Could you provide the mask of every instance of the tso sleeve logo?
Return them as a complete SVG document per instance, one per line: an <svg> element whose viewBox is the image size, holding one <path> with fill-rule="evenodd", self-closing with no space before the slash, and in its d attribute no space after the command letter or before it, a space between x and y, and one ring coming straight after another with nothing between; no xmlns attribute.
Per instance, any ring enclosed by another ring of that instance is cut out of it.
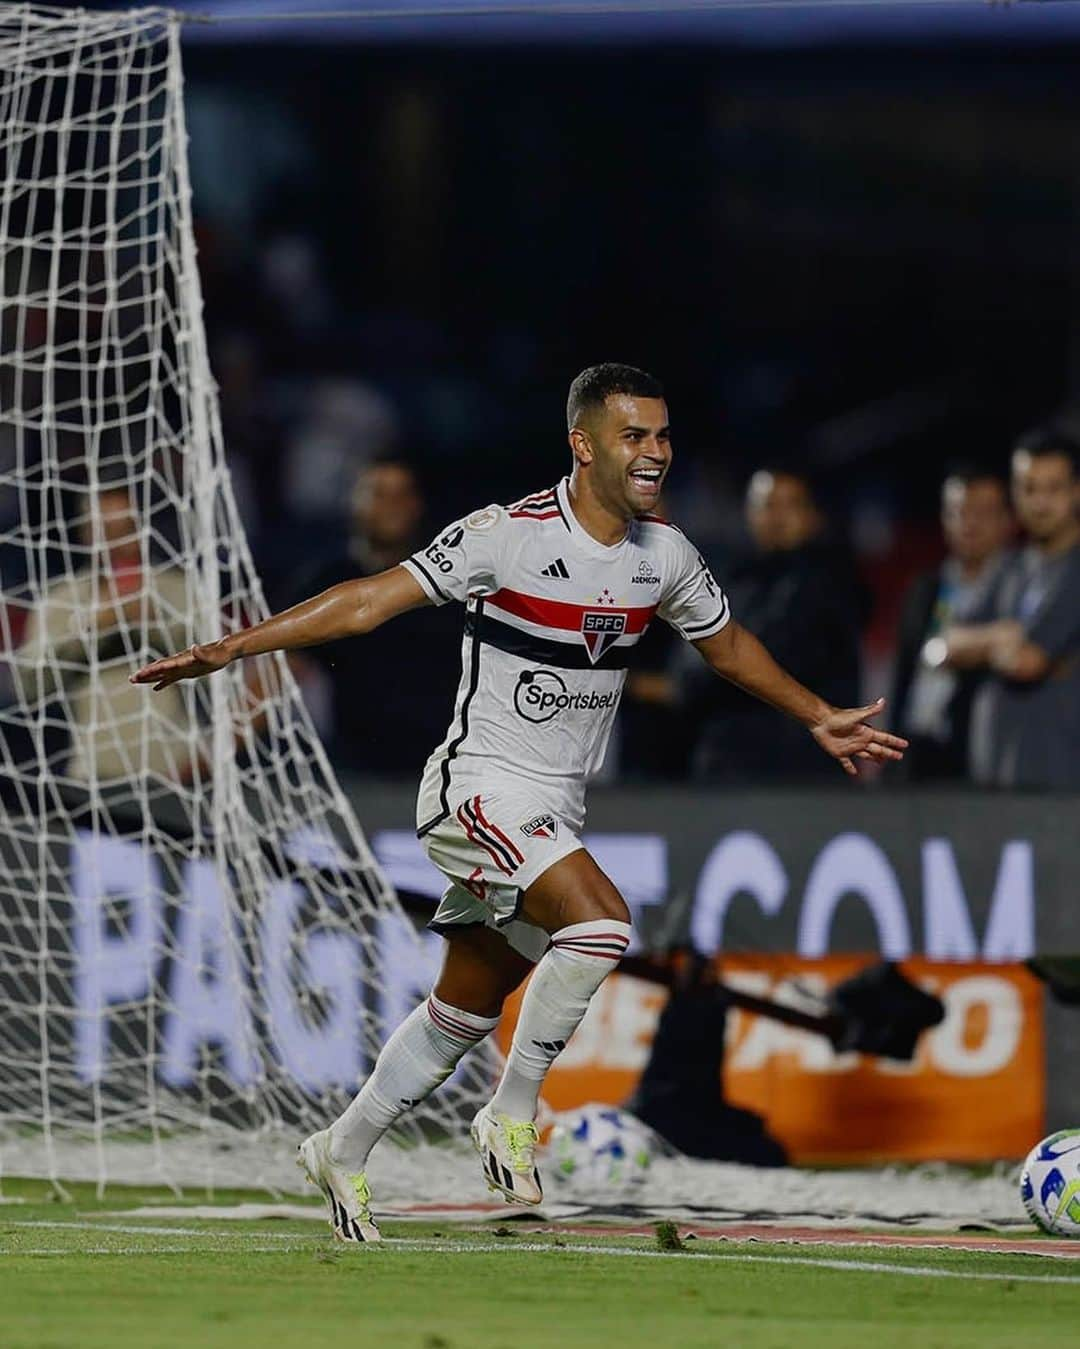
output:
<svg viewBox="0 0 1080 1349"><path fill-rule="evenodd" d="M563 678L552 670L521 671L514 693L514 704L516 712L525 719L536 724L548 722L565 710L586 711L605 711L614 707L618 700L619 690L612 689L602 693L592 690L588 692L569 692Z"/></svg>
<svg viewBox="0 0 1080 1349"><path fill-rule="evenodd" d="M627 615L621 612L587 611L582 616L581 632L592 663L595 664L626 631L627 625Z"/></svg>

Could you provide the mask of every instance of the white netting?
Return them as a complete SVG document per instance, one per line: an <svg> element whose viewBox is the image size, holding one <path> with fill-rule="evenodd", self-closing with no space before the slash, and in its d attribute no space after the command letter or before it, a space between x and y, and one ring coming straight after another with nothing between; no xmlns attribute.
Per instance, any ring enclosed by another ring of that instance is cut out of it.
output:
<svg viewBox="0 0 1080 1349"><path fill-rule="evenodd" d="M129 671L148 660L266 612L230 488L205 344L190 208L177 19L165 10L102 13L0 4L0 259L0 612L3 624L0 815L0 1162L8 1172L158 1178L172 1182L258 1183L285 1175L281 1165L304 1130L328 1121L355 1089L390 1027L430 981L432 951L399 910L333 777L284 661L268 658L156 695L127 683ZM456 1120L490 1066L481 1057L411 1127L414 1134Z"/></svg>

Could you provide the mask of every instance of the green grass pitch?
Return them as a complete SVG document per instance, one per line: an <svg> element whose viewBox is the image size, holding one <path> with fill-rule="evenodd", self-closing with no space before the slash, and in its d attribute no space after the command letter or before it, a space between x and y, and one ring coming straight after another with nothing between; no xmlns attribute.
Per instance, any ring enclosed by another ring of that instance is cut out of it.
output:
<svg viewBox="0 0 1080 1349"><path fill-rule="evenodd" d="M895 1345L931 1349L1018 1349L1044 1337L1070 1344L1080 1320L1080 1262L1029 1255L688 1240L683 1251L663 1252L657 1241L595 1232L585 1236L528 1231L515 1223L468 1227L387 1221L383 1246L358 1249L332 1244L325 1226L298 1220L225 1221L194 1217L136 1217L131 1209L177 1201L141 1187L111 1189L101 1202L84 1186L72 1187L71 1203L52 1199L41 1182L5 1182L0 1207L0 1349L245 1349L319 1349L323 1346L391 1346L395 1349L549 1349L728 1346L732 1349L883 1349ZM218 1202L266 1201L266 1195L216 1195Z"/></svg>

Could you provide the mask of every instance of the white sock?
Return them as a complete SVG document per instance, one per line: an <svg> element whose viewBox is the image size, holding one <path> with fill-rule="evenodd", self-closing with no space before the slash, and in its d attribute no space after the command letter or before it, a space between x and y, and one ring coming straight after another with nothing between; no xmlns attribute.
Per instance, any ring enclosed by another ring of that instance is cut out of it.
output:
<svg viewBox="0 0 1080 1349"><path fill-rule="evenodd" d="M353 1171L362 1171L374 1145L393 1123L448 1078L466 1051L482 1041L497 1024L499 1018L485 1018L450 1006L431 994L427 1001L419 1005L394 1032L381 1050L371 1075L341 1116L330 1127L330 1150L333 1161Z"/></svg>
<svg viewBox="0 0 1080 1349"><path fill-rule="evenodd" d="M505 1069L491 1104L495 1111L521 1121L535 1118L541 1085L553 1060L562 1050L584 1016L593 995L625 951L632 931L628 923L612 920L596 920L568 926L553 934L551 947L537 965L528 983Z"/></svg>

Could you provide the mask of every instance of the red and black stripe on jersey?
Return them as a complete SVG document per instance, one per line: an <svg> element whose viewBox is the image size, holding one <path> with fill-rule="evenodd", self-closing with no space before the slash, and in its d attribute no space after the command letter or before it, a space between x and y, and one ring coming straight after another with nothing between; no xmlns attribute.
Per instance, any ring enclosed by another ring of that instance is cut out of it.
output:
<svg viewBox="0 0 1080 1349"><path fill-rule="evenodd" d="M657 606L593 606L539 597L504 587L485 598L483 611L469 609L466 619L466 632L481 642L530 662L564 669L611 670L627 668L634 644L613 644L594 661L581 637L586 614L599 613L624 616L623 636L639 638L656 612ZM514 619L530 624L529 629L514 623Z"/></svg>
<svg viewBox="0 0 1080 1349"><path fill-rule="evenodd" d="M531 493L506 507L508 512L526 510L534 507L553 504L555 496L555 488L550 488Z"/></svg>
<svg viewBox="0 0 1080 1349"><path fill-rule="evenodd" d="M540 521L562 517L565 528L570 529L555 489L548 489L544 491L532 494L507 507L507 514L510 519L525 519Z"/></svg>
<svg viewBox="0 0 1080 1349"><path fill-rule="evenodd" d="M541 521L558 517L560 513L555 497L551 497L546 501L527 506L511 508L508 512L509 519L529 519L537 521Z"/></svg>

